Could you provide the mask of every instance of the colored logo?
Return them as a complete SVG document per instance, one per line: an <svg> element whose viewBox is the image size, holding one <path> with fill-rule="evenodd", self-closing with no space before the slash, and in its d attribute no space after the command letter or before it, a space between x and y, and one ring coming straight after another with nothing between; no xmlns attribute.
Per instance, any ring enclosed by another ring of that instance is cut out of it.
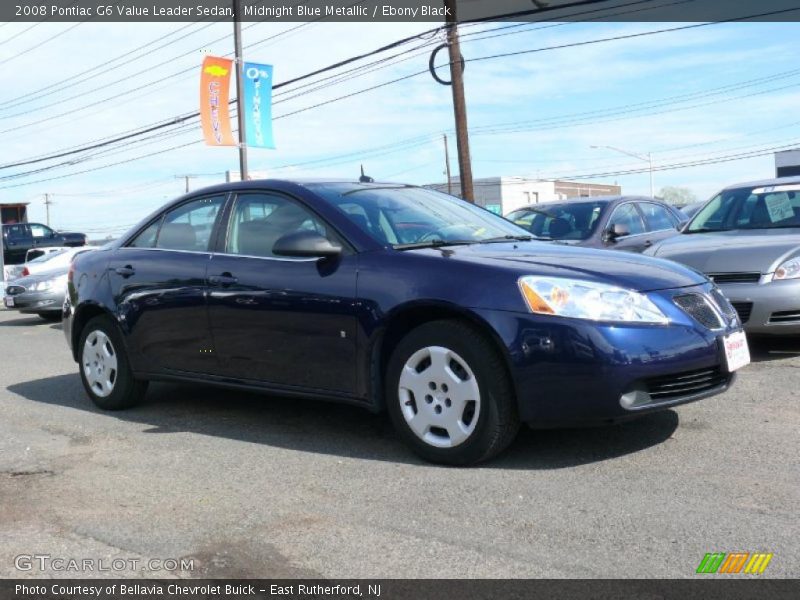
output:
<svg viewBox="0 0 800 600"><path fill-rule="evenodd" d="M766 569L773 556L773 553L750 553L746 552L728 553L719 552L715 553L706 553L695 573L702 574L736 574L741 573L758 575L763 573Z"/></svg>
<svg viewBox="0 0 800 600"><path fill-rule="evenodd" d="M218 65L210 65L204 69L204 72L212 76L217 77L222 77L228 75L228 70Z"/></svg>

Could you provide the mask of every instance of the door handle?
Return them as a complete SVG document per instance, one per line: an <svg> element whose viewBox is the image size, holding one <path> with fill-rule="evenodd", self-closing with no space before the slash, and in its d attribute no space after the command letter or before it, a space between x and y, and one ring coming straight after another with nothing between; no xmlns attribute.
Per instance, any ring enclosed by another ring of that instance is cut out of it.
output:
<svg viewBox="0 0 800 600"><path fill-rule="evenodd" d="M644 245L645 247L649 247L653 245L653 242L651 240L647 240L644 243Z"/></svg>
<svg viewBox="0 0 800 600"><path fill-rule="evenodd" d="M133 267L129 265L126 265L122 267L118 267L114 269L115 273L125 278L129 277L135 274L135 271Z"/></svg>
<svg viewBox="0 0 800 600"><path fill-rule="evenodd" d="M208 280L210 284L214 285L227 286L235 284L239 281L237 278L233 276L228 271L219 275L215 275L209 276Z"/></svg>

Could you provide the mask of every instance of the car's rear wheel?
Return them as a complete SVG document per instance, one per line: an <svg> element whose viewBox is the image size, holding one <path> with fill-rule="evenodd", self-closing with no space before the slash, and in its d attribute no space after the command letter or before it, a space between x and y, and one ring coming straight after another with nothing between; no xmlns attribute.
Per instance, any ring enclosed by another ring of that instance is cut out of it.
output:
<svg viewBox="0 0 800 600"><path fill-rule="evenodd" d="M481 333L466 323L448 320L427 323L413 330L398 344L389 361L386 380L386 402L393 423L404 440L422 457L433 462L455 465L467 465L489 459L505 449L513 440L519 428L519 423L512 386L501 356L491 342Z"/></svg>
<svg viewBox="0 0 800 600"><path fill-rule="evenodd" d="M90 320L82 331L79 343L80 374L85 389L92 400L100 408L107 410L117 410L129 407L138 402L146 392L147 382L134 379L120 334L114 322L108 316L97 316Z"/></svg>

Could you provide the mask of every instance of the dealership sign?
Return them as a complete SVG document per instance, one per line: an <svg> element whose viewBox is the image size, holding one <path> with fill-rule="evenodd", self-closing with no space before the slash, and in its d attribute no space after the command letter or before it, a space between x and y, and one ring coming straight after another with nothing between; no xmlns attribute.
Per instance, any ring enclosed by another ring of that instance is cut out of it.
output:
<svg viewBox="0 0 800 600"><path fill-rule="evenodd" d="M245 128L247 145L265 148L275 148L272 130L272 104L271 99L273 66L269 65L245 62L243 66L243 79Z"/></svg>
<svg viewBox="0 0 800 600"><path fill-rule="evenodd" d="M206 56L202 64L200 96L200 113L203 132L206 144L213 146L233 146L238 145L232 131L229 110L229 97L230 79L233 61L225 58Z"/></svg>

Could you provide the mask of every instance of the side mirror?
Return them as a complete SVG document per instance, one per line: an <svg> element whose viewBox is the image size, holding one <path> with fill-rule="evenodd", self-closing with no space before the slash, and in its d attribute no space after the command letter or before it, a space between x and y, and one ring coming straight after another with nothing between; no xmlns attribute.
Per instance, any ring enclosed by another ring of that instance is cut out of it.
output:
<svg viewBox="0 0 800 600"><path fill-rule="evenodd" d="M325 258L339 256L342 252L342 247L329 241L328 239L313 231L301 231L285 235L278 239L275 243L272 250L273 254L279 256L303 258Z"/></svg>
<svg viewBox="0 0 800 600"><path fill-rule="evenodd" d="M622 224L618 223L606 229L604 236L604 241L613 243L619 238L624 237L630 235L630 231L628 227Z"/></svg>

